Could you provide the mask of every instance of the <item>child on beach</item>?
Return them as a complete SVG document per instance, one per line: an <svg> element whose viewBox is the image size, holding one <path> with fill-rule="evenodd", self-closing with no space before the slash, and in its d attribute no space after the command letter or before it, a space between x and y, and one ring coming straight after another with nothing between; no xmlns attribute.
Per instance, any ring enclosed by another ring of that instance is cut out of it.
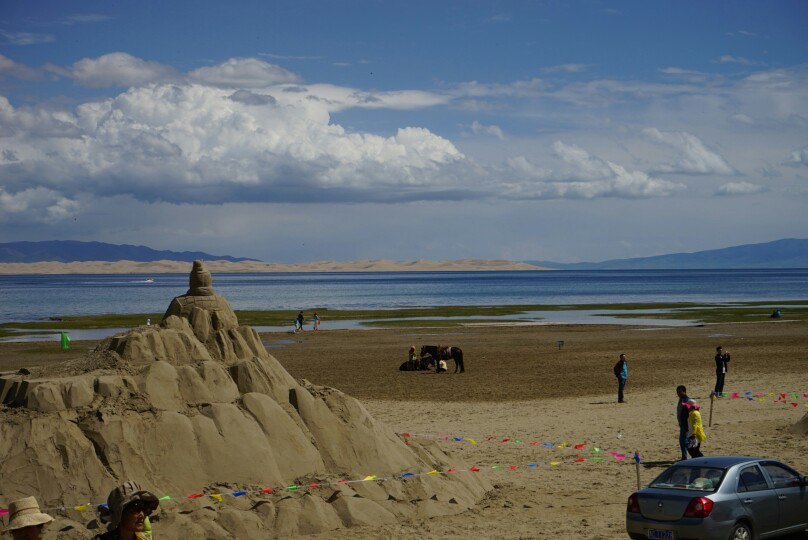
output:
<svg viewBox="0 0 808 540"><path fill-rule="evenodd" d="M699 407L694 400L690 399L682 405L688 410L687 422L688 420L687 445L687 451L691 458L702 457L703 455L700 449L700 444L706 440L706 435L704 431Z"/></svg>

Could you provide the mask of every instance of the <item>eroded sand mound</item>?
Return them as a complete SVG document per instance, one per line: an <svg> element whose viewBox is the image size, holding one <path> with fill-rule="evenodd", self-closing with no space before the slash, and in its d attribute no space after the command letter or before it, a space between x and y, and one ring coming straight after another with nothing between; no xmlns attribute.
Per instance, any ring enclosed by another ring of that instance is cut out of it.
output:
<svg viewBox="0 0 808 540"><path fill-rule="evenodd" d="M801 420L797 422L791 427L791 431L798 434L804 435L808 435L808 413L806 413Z"/></svg>
<svg viewBox="0 0 808 540"><path fill-rule="evenodd" d="M71 507L87 501L102 502L113 486L132 478L161 496L181 497L200 492L244 491L373 475L382 476L447 468L451 462L439 448L404 441L371 417L358 401L336 390L294 380L264 348L255 330L240 324L226 300L213 292L210 276L199 262L194 263L189 293L173 300L160 326L144 326L109 339L82 361L29 375L0 378L0 401L7 405L0 410L0 506L17 497L35 494L44 508ZM180 499L163 503L157 525L160 538L246 538L313 533L346 526L382 524L409 518L462 512L478 501L489 487L476 476L461 474L447 477L434 475L287 492L282 495L246 496L221 501ZM87 538L89 512L64 511L48 534L70 525L73 529L60 533L59 538Z"/></svg>

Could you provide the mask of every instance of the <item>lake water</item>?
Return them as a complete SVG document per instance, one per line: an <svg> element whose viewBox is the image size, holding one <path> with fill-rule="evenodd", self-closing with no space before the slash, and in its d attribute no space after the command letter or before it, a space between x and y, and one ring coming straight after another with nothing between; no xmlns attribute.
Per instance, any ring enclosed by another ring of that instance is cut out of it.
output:
<svg viewBox="0 0 808 540"><path fill-rule="evenodd" d="M667 302L717 303L739 301L782 301L808 298L808 269L783 270L682 270L482 272L216 274L213 286L218 293L225 296L236 310L305 309L319 308L342 309L371 309L415 306ZM153 276L141 275L30 275L0 276L0 322L38 320L53 316L113 313L162 313L174 296L184 294L188 287L188 274L158 274Z"/></svg>

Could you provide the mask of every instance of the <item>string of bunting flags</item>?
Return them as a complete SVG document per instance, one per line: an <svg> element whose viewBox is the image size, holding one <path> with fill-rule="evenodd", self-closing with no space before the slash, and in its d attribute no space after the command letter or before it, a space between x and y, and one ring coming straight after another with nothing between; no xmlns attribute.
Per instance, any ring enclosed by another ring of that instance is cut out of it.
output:
<svg viewBox="0 0 808 540"><path fill-rule="evenodd" d="M767 398L774 398L772 403L780 403L794 407L798 407L800 399L808 399L808 392L803 392L800 398L800 393L796 392L781 392L777 393L773 392L751 391L743 392L721 392L719 397L727 397L731 399L744 399L748 401L767 401ZM808 408L808 403L805 403L805 407Z"/></svg>
<svg viewBox="0 0 808 540"><path fill-rule="evenodd" d="M160 502L172 501L223 502L226 497L231 497L279 495L291 492L307 492L312 489L331 487L355 483L392 481L424 476L435 476L465 473L480 473L487 470L500 471L539 470L539 463L530 462L517 465L505 465L473 466L466 468L450 468L442 471L433 469L427 472L415 473L410 472L389 476L366 475L362 478L350 479L343 479L333 482L314 482L306 484L271 487L253 490L241 490L213 493L197 492L184 496L164 495L158 498ZM603 454L611 455L617 464L632 461L639 465L641 461L640 454L636 451L631 455L622 454L617 452L605 452L596 447L591 451L594 455L587 457L579 456L573 460L559 460L547 462L550 467L556 467L563 465L579 464L586 462L603 463L605 459ZM108 507L106 502L94 504L89 502L77 505L42 508L42 511L63 511L72 510L83 512L89 509L94 510L99 507ZM0 519L8 514L8 509L0 508Z"/></svg>
<svg viewBox="0 0 808 540"><path fill-rule="evenodd" d="M560 443L533 441L526 441L513 437L509 437L489 436L485 438L475 438L463 436L424 434L402 432L396 434L404 438L423 438L439 440L446 442L467 442L473 445L488 444L503 444L524 445L532 447L553 448L580 451L591 445L585 442L574 444L569 443L565 441ZM605 451L601 448L597 446L592 446L592 452L597 454L604 453L614 456L620 462L632 453L628 452Z"/></svg>

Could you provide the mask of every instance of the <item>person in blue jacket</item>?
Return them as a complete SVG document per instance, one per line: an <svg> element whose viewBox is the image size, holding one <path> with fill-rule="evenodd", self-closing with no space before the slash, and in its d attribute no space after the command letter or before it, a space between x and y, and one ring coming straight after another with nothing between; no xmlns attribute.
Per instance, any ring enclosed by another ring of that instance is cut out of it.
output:
<svg viewBox="0 0 808 540"><path fill-rule="evenodd" d="M613 371L618 381L618 403L626 403L624 396L624 390L628 375L627 360L625 353L621 353L618 362L613 366Z"/></svg>

